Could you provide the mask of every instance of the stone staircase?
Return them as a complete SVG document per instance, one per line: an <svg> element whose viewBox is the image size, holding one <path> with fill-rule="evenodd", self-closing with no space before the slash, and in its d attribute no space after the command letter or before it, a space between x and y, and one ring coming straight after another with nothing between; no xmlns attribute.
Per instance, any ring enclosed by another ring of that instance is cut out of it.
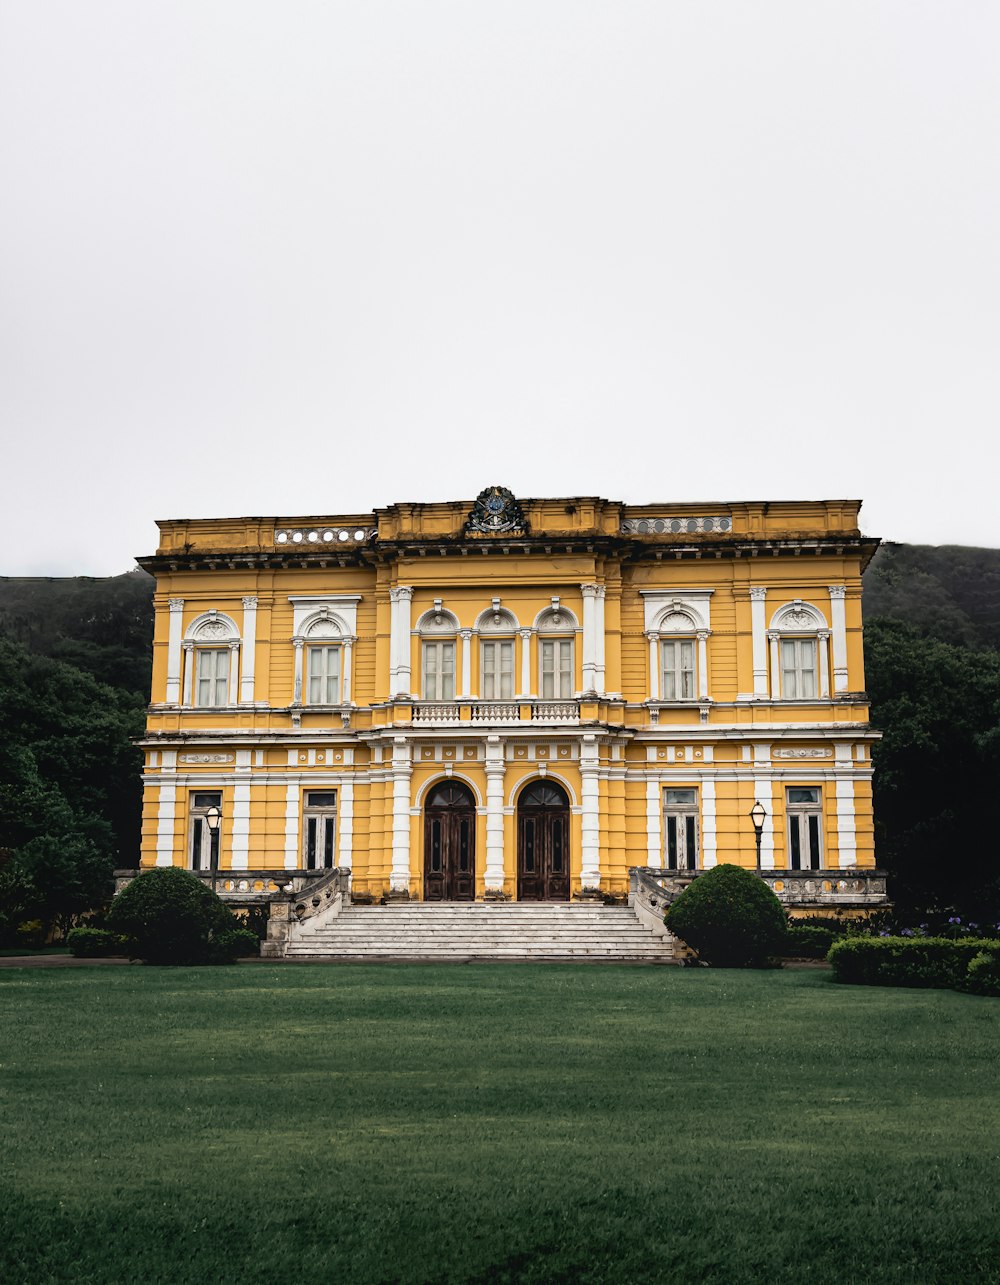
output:
<svg viewBox="0 0 1000 1285"><path fill-rule="evenodd" d="M630 908L583 903L442 903L414 902L375 906L346 905L335 914L322 914L292 927L283 955L290 960L433 962L515 961L522 962L595 962L673 964L680 962L680 952L675 953L675 939L662 928L645 927Z"/></svg>

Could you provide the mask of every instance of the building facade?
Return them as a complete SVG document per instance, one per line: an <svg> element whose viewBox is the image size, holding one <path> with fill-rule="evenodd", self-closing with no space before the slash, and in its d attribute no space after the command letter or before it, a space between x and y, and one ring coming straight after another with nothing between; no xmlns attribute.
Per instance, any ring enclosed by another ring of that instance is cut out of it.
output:
<svg viewBox="0 0 1000 1285"><path fill-rule="evenodd" d="M224 887L276 887L295 873L348 868L355 898L556 900L627 892L632 867L684 871L730 861L759 870L781 891L781 874L825 889L874 869L870 730L863 667L860 575L877 544L859 532L857 501L628 506L590 497L521 500L493 486L472 502L407 504L336 518L161 521L159 550L139 563L157 577L153 680L147 735L141 864L217 872Z"/></svg>

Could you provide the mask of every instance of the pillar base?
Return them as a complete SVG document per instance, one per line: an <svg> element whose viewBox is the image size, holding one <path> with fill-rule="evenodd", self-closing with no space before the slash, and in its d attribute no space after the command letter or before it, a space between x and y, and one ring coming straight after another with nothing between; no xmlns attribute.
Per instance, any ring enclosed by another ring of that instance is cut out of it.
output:
<svg viewBox="0 0 1000 1285"><path fill-rule="evenodd" d="M410 894L408 889L390 889L386 895L385 900L390 903L397 902L407 902L411 899Z"/></svg>

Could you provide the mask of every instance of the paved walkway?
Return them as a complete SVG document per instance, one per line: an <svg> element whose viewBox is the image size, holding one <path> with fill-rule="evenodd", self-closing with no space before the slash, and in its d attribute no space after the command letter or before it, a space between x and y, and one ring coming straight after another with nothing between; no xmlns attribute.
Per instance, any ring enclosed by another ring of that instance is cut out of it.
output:
<svg viewBox="0 0 1000 1285"><path fill-rule="evenodd" d="M73 967L96 965L128 965L134 961L120 957L97 958L87 959L74 957L68 954L62 955L32 955L0 957L0 967L32 968Z"/></svg>

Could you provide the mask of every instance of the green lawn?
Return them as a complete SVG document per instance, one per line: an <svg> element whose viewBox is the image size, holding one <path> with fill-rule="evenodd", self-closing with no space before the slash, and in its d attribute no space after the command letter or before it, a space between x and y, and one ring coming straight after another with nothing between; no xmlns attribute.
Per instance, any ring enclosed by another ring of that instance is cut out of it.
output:
<svg viewBox="0 0 1000 1285"><path fill-rule="evenodd" d="M17 1282L653 1281L1000 1281L1000 1002L951 993L838 987L822 971L748 972L611 967L332 967L260 965L213 969L0 969L0 1281Z"/></svg>

